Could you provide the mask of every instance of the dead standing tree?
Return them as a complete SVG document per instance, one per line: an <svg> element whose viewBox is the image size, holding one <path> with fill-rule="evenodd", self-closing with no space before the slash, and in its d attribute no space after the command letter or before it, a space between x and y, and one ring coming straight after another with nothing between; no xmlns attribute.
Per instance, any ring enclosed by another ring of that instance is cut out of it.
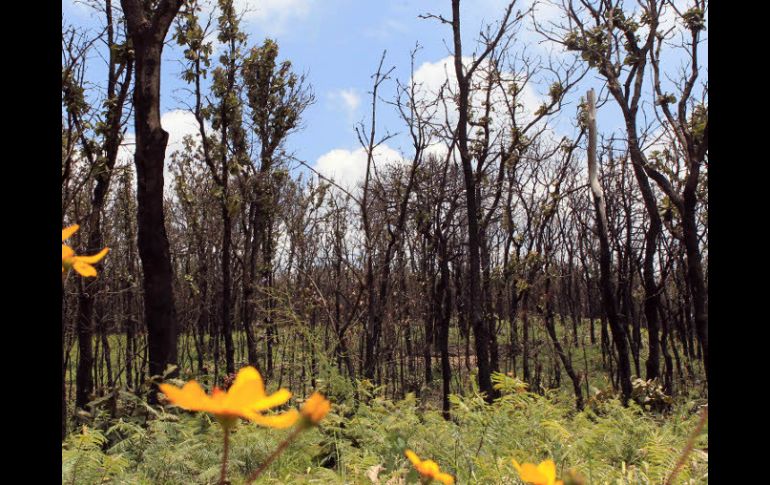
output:
<svg viewBox="0 0 770 485"><path fill-rule="evenodd" d="M490 341L489 326L482 318L482 299L480 283L481 269L479 213L477 195L477 182L472 165L472 156L469 149L468 125L469 121L471 80L475 71L486 58L496 47L510 27L509 19L515 2L511 2L506 9L497 32L486 40L485 48L466 69L463 62L462 40L460 26L460 0L452 0L452 18L451 25L453 34L455 75L458 83L458 121L455 135L462 165L465 184L468 227L469 265L469 287L468 298L470 322L475 335L475 348L477 357L479 389L490 403L499 393L492 387L489 354L489 345Z"/></svg>
<svg viewBox="0 0 770 485"><path fill-rule="evenodd" d="M384 51L374 77L372 94L370 127L368 137L364 138L364 127L355 127L360 142L367 154L367 164L362 195L359 202L361 213L361 219L365 242L365 286L367 293L367 318L365 324L362 373L368 379L374 379L378 359L375 355L382 330L383 310L383 305L377 302L378 295L375 289L375 257L374 238L370 215L370 185L375 168L374 150L392 136L388 135L378 141L375 139L376 133L376 109L380 85L386 80L394 67L383 73L382 68L386 53ZM390 261L384 260L385 264L390 268ZM386 291L388 282L384 281Z"/></svg>
<svg viewBox="0 0 770 485"><path fill-rule="evenodd" d="M478 193L478 179L480 175L475 172L472 166L473 157L469 145L470 103L473 75L491 53L495 50L516 21L524 16L520 13L511 20L511 15L515 0L507 6L496 30L483 35L484 49L468 63L463 57L460 11L460 0L452 0L452 18L449 20L439 15L430 14L422 15L421 18L432 18L450 26L452 30L454 51L453 50L454 70L458 88L455 98L457 113L457 124L453 134L460 157L465 185L466 204L468 228L468 255L469 261L467 301L470 325L474 333L478 372L479 389L490 403L497 395L497 391L493 388L491 380L490 343L490 325L484 321L481 281L481 247L482 241Z"/></svg>
<svg viewBox="0 0 770 485"><path fill-rule="evenodd" d="M124 130L124 109L128 95L133 73L133 61L131 53L116 27L120 22L115 20L111 1L108 0L103 8L106 19L105 41L109 49L105 109L96 134L96 140L87 140L83 135L84 152L89 160L95 180L91 201L90 213L87 218L86 231L87 248L92 251L105 246L102 227L102 214L104 207ZM81 279L78 303L77 331L78 337L78 363L76 391L76 407L84 409L93 390L93 351L92 347L93 329L92 325L95 297L103 285L99 278L87 281ZM106 347L108 348L107 339L103 339Z"/></svg>
<svg viewBox="0 0 770 485"><path fill-rule="evenodd" d="M702 40L701 32L705 30L705 14L708 3L704 0L694 0L686 11L678 11L673 3L669 6L677 13L677 20L684 23L687 33L681 46L689 57L689 67L678 82L677 86L680 95L674 111L671 106L675 101L673 95L663 91L661 78L667 75L662 71L660 58L665 37L656 37L649 52L657 105L663 113L668 128L674 135L673 149L669 152L676 161L682 160L686 173L683 181L673 177L667 177L650 163L645 166L645 170L667 196L676 209L681 219L681 231L671 231L684 245L687 258L687 276L692 299L696 331L701 344L704 367L708 382L708 333L707 288L697 221L699 201L705 197L701 193L701 170L707 166L708 142L708 116L707 87L702 88L703 99L693 102L696 95L696 85L701 73L698 54ZM675 184L682 186L678 191Z"/></svg>
<svg viewBox="0 0 770 485"><path fill-rule="evenodd" d="M600 242L600 284L602 296L602 302L613 335L613 339L618 353L618 372L623 399L626 403L631 396L630 364L628 356L628 344L626 331L617 312L617 303L611 277L611 251L608 234L608 222L604 194L598 176L596 114L595 97L594 90L589 90L587 97L588 105L586 115L589 134L587 159L589 176L589 182L593 198L596 215L596 232Z"/></svg>
<svg viewBox="0 0 770 485"><path fill-rule="evenodd" d="M85 150L90 149L91 144L85 133L83 119L84 115L92 109L85 99L84 79L86 68L86 54L99 37L90 39L73 27L63 25L62 44L62 106L65 113L62 117L62 165L61 178L62 200L61 222L64 226L65 215L91 176L91 170L78 170L79 157L76 156L77 147L82 146ZM61 359L62 399L62 423L61 427L62 439L67 435L67 386L66 379L69 356L69 333L64 279L62 280L61 293L62 319L61 323L62 335ZM86 151L83 155L87 162L90 152Z"/></svg>
<svg viewBox="0 0 770 485"><path fill-rule="evenodd" d="M177 358L177 334L172 286L173 278L168 239L164 220L163 197L165 152L169 135L161 126L160 111L160 79L164 41L170 25L182 6L183 0L161 0L150 9L146 3L139 0L121 0L131 44L134 50L135 68L134 111L136 141L135 162L137 173L137 198L138 246L143 268L144 311L148 334L149 370L151 375L158 375L163 373L167 365L176 363ZM151 401L157 400L156 393L151 392Z"/></svg>
<svg viewBox="0 0 770 485"><path fill-rule="evenodd" d="M232 330L232 274L231 262L232 252L232 221L236 202L229 189L231 174L237 171L238 164L244 162L245 152L245 135L242 125L242 112L240 94L236 86L236 77L241 56L240 50L245 42L246 36L239 29L240 20L237 14L232 0L220 0L219 5L220 10L218 39L228 47L220 58L221 65L214 70L212 92L217 101L216 107L212 105L213 129L219 130L219 143L217 153L220 163L216 168L212 161L209 167L220 190L220 208L223 224L221 257L222 273L222 293L220 321L220 331L225 343L225 361L227 374L235 374L234 349Z"/></svg>
<svg viewBox="0 0 770 485"><path fill-rule="evenodd" d="M655 278L654 260L658 241L662 228L656 197L644 167L648 165L640 137L639 117L644 91L643 85L648 53L652 48L660 18L660 9L665 0L647 0L641 3L643 13L638 23L633 16L623 12L623 1L605 1L593 3L583 0L578 3L569 0L561 6L569 27L558 26L562 31L558 36L550 32L541 32L549 39L564 45L567 49L580 52L582 59L602 76L611 95L622 112L629 153L634 173L649 219L645 234L645 255L642 265L642 281L645 292L644 312L649 332L649 357L647 363L647 378L659 377L659 316L658 312L660 287ZM640 24L646 25L646 33L640 30ZM629 316L620 314L624 319Z"/></svg>
<svg viewBox="0 0 770 485"><path fill-rule="evenodd" d="M274 281L275 233L280 187L285 181L287 172L281 168L282 150L288 136L300 127L302 114L316 100L305 76L295 73L289 60L278 62L279 46L274 40L266 39L261 47L253 47L244 61L242 71L252 128L259 143L259 167L255 171L253 165L249 166L249 175L252 179L249 203L249 221L251 232L247 245L248 262L245 266L244 288L245 312L244 325L249 327L254 313L253 297L255 275L259 274L264 323L267 334L267 374L273 375L273 348L277 339L277 327L273 313L276 304L273 294ZM261 264L257 265L257 254L261 248Z"/></svg>
<svg viewBox="0 0 770 485"><path fill-rule="evenodd" d="M636 13L625 8L622 0L592 2L568 0L562 6L569 27L558 26L562 34L545 33L546 37L580 53L583 59L605 79L607 88L623 115L629 153L637 183L650 221L645 234L645 247L642 265L642 281L645 291L644 312L649 332L649 357L647 361L647 378L659 377L661 282L656 281L654 259L663 225L657 201L649 180L654 180L681 217L681 234L674 233L686 248L688 278L696 327L703 354L704 367L708 379L708 318L706 310L706 290L696 215L699 199L700 171L706 157L708 146L707 87L702 88L703 100L693 103L700 71L698 55L707 7L706 0L693 0L686 11L681 11L671 2L664 0L647 0L640 2ZM646 100L651 102L663 112L663 122L673 135L673 152L677 165L681 159L687 173L683 182L663 173L667 172L645 152L639 118L644 112L641 103ZM682 45L686 67L678 81L661 70L661 46L670 46L668 36L676 27L667 28L664 23L665 8L672 8L676 14L675 21L685 25ZM679 90L680 98L675 111L669 108L676 102L676 97L661 88L661 78L666 78ZM644 82L648 66L652 67L653 90L649 91ZM675 188L675 184L683 185L682 189Z"/></svg>
<svg viewBox="0 0 770 485"><path fill-rule="evenodd" d="M369 136L365 140L362 127L356 129L359 140L367 153L367 166L361 203L362 220L365 232L366 248L366 285L368 293L368 303L365 339L363 373L366 378L373 379L379 362L379 347L383 323L391 292L391 274L394 255L399 251L406 224L410 198L415 186L417 171L422 161L422 153L426 146L424 127L415 125L414 113L405 116L411 121L410 132L415 149L403 191L396 191L396 212L393 220L385 214L387 235L385 250L378 256L374 246L376 238L372 228L370 211L372 210L370 185L376 173L375 158L375 149L393 135L386 135L383 139L376 141L375 120L378 89L394 68L383 74L382 67L385 56L384 51L377 70L374 76L374 87L372 93L372 106ZM375 270L379 280L375 282Z"/></svg>

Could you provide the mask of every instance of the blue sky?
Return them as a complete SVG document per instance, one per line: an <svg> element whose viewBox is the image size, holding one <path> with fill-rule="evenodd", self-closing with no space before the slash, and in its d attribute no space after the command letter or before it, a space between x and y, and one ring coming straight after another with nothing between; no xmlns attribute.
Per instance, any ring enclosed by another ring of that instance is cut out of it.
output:
<svg viewBox="0 0 770 485"><path fill-rule="evenodd" d="M395 92L395 77L406 83L410 75L410 52L419 41L421 48L416 59L416 68L423 67L426 75L433 76L444 70L439 62L450 54L447 45L452 42L449 27L434 20L422 20L417 16L428 12L451 17L450 2L446 0L387 0L237 0L240 5L249 8L241 28L249 35L249 46L259 44L268 36L278 40L281 58L291 60L296 70L307 74L317 101L304 115L304 129L292 135L287 144L287 149L312 165L325 157L327 164L341 163L343 171L359 162L352 154L360 147L353 128L355 123L366 119L369 112L371 77L376 68L383 50L387 50L386 69L394 65L393 80L382 86L382 98L391 99ZM185 83L180 78L182 52L170 41L164 52L162 87L162 107L164 126L171 134L172 143L189 129L190 120L182 114ZM467 0L461 3L465 52L469 53L483 23L499 19L507 2L503 0ZM70 0L62 0L63 18L66 23L94 29L102 22L89 8ZM377 120L379 133L404 131L395 109L380 103ZM539 35L525 27L520 31L519 42L528 45L533 54L544 49ZM621 127L619 115L610 107L600 112L604 127L611 130ZM89 75L97 84L104 76L100 61L96 57ZM538 7L542 19L557 18L554 8ZM590 74L575 94L583 94L596 75ZM409 149L397 138L388 143L392 150ZM564 114L570 116L574 115L574 107L569 107ZM519 0L522 9L532 0ZM565 120L563 127L567 131L569 120Z"/></svg>

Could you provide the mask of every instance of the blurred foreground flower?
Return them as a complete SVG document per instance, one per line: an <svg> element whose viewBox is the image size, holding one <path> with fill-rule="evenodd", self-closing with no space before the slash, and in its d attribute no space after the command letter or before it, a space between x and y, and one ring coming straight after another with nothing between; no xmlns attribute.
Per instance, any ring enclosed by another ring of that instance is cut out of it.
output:
<svg viewBox="0 0 770 485"><path fill-rule="evenodd" d="M77 256L72 248L62 243L62 273L71 268L84 277L95 277L98 271L91 265L99 262L109 252L109 248L105 248L95 255L91 256ZM75 224L62 230L62 241L68 239L79 229L79 225Z"/></svg>
<svg viewBox="0 0 770 485"><path fill-rule="evenodd" d="M172 403L187 410L208 412L215 416L223 426L228 427L233 425L238 417L246 419L263 426L274 428L287 428L293 425L299 417L299 413L295 409L276 415L267 416L259 413L278 406L287 402L291 396L291 392L285 389L281 389L270 395L266 395L264 384L259 372L253 367L245 367L239 371L232 386L225 392L215 387L211 396L207 395L200 385L195 381L189 381L181 388L168 384L161 384L160 389Z"/></svg>
<svg viewBox="0 0 770 485"><path fill-rule="evenodd" d="M454 477L446 473L441 472L437 463L431 460L422 460L411 450L406 450L405 453L406 456L414 466L421 476L421 481L426 484L434 480L440 481L446 485L450 485L454 483Z"/></svg>
<svg viewBox="0 0 770 485"><path fill-rule="evenodd" d="M556 467L554 462L550 459L544 461L537 465L530 463L519 464L516 460L512 460L513 465L519 474L521 481L535 485L563 485L563 481L556 479Z"/></svg>
<svg viewBox="0 0 770 485"><path fill-rule="evenodd" d="M259 413L281 405L290 400L291 392L283 388L268 396L261 376L253 366L241 368L227 392L215 388L211 396L207 395L201 386L195 381L189 381L181 388L168 384L160 384L160 389L174 405L193 411L204 411L213 414L224 430L224 442L222 463L219 484L224 485L226 481L230 431L240 417L264 426L274 428L289 428L299 419L299 413L295 409L276 415L265 416Z"/></svg>
<svg viewBox="0 0 770 485"><path fill-rule="evenodd" d="M315 392L305 401L300 411L301 419L298 425L284 441L275 449L255 472L250 475L245 484L252 484L269 466L302 432L311 428L316 425L324 418L331 408L331 404L321 393Z"/></svg>
<svg viewBox="0 0 770 485"><path fill-rule="evenodd" d="M301 408L300 412L303 418L303 422L304 426L309 427L316 425L324 418L331 408L331 404L322 394L315 392L307 400Z"/></svg>

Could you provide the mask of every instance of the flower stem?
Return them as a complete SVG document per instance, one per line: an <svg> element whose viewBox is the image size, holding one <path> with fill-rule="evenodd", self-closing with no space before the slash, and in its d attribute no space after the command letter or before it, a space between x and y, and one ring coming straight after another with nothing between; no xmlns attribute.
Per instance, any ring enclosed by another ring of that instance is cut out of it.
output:
<svg viewBox="0 0 770 485"><path fill-rule="evenodd" d="M702 409L701 416L695 428L691 434L686 445L681 454L671 474L665 484L666 485L672 484L682 467L683 467L688 456L691 452L695 444L696 440L703 428L708 418L708 408L707 406Z"/></svg>
<svg viewBox="0 0 770 485"><path fill-rule="evenodd" d="M298 425L294 430L273 452L259 468L247 479L246 484L248 485L254 482L268 467L284 450L303 430L304 428Z"/></svg>
<svg viewBox="0 0 770 485"><path fill-rule="evenodd" d="M219 484L224 485L226 482L227 464L228 460L229 444L229 440L230 426L223 426L224 432L224 444L222 464Z"/></svg>

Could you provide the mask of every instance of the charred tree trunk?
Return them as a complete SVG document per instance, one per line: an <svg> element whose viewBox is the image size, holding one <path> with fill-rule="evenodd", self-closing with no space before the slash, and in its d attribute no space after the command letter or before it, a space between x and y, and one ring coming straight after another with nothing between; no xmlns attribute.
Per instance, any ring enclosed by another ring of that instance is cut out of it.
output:
<svg viewBox="0 0 770 485"><path fill-rule="evenodd" d="M437 292L440 299L440 317L438 321L438 345L440 353L442 376L442 414L445 420L450 420L450 405L449 400L451 377L451 369L449 355L449 332L452 308L450 281L450 274L447 250L447 241L439 234L438 241L438 259L440 275L439 276Z"/></svg>
<svg viewBox="0 0 770 485"><path fill-rule="evenodd" d="M545 270L546 275L545 286L545 309L544 320L547 332L558 356L572 382L576 401L576 407L578 411L582 411L584 405L582 391L580 384L581 378L575 371L572 365L571 359L566 354L556 334L554 319L553 304L551 296L551 279L547 264ZM557 370L559 364L555 363Z"/></svg>
<svg viewBox="0 0 770 485"><path fill-rule="evenodd" d="M695 189L684 191L683 204L683 213L682 217L684 241L687 257L687 276L691 292L695 327L702 352L702 358L708 384L709 379L708 354L708 315L706 307L707 293L700 249L698 239L695 215L696 198ZM687 184L697 184L697 169L690 169L696 171ZM690 181L695 178L695 182Z"/></svg>
<svg viewBox="0 0 770 485"><path fill-rule="evenodd" d="M144 4L138 0L121 0L130 36L135 52L135 67L134 110L136 141L135 163L137 172L138 234L138 246L143 270L144 312L148 333L149 368L151 375L162 374L167 365L177 363L177 333L172 286L172 271L169 244L164 221L163 197L164 177L163 171L168 134L161 126L160 111L160 77L164 40L169 27L182 5L182 0L160 0L151 18L147 18ZM152 392L150 398L153 403L156 399L156 393Z"/></svg>
<svg viewBox="0 0 770 485"><path fill-rule="evenodd" d="M589 139L588 157L589 177L596 215L597 231L600 243L600 279L602 295L602 301L612 334L618 356L618 378L624 403L627 403L631 395L630 367L627 334L617 312L617 304L611 278L611 251L607 231L607 217L603 191L599 182L598 173L596 147L597 142L595 96L591 89L588 93L588 117Z"/></svg>
<svg viewBox="0 0 770 485"><path fill-rule="evenodd" d="M96 170L94 191L91 202L91 210L88 220L88 229L87 244L88 250L100 250L104 244L101 224L103 211L120 145L123 109L129 91L134 67L130 59L122 60L111 50L108 68L107 91L107 105L103 146L103 159L92 158L90 150L86 150L92 164L103 163L103 168ZM94 298L101 288L101 279L81 281L78 302L78 314L76 327L79 343L79 356L76 383L76 407L83 408L87 404L89 395L93 392L93 354L92 350ZM111 1L107 0L105 9L107 28L107 44L111 46L115 43L115 32ZM122 83L119 82L120 73L124 73Z"/></svg>
<svg viewBox="0 0 770 485"><path fill-rule="evenodd" d="M489 352L490 339L489 326L484 320L482 314L482 298L480 282L481 270L479 210L476 196L477 186L468 145L468 124L471 78L475 69L491 51L502 36L510 14L512 4L508 7L495 41L491 41L484 53L476 59L467 72L463 65L463 57L460 22L460 0L452 0L452 18L454 70L458 85L458 119L456 133L456 138L461 160L465 188L468 230L468 250L469 266L467 300L470 325L474 333L479 389L491 403L498 394L492 386Z"/></svg>
<svg viewBox="0 0 770 485"><path fill-rule="evenodd" d="M246 258L249 262L244 265L243 286L242 318L247 341L247 352L249 364L256 367L258 366L258 361L257 342L253 324L256 312L256 305L254 301L255 291L254 282L257 265L257 257L259 246L257 238L258 214L259 214L257 201L252 201L250 205L249 214L249 231L247 235L246 246Z"/></svg>
<svg viewBox="0 0 770 485"><path fill-rule="evenodd" d="M90 400L94 385L93 380L93 366L94 362L93 349L92 312L93 314L93 299L87 291L95 291L96 285L81 280L78 302L78 312L77 317L76 330L78 341L78 360L76 378L76 399L75 404L76 408L84 409L86 405Z"/></svg>
<svg viewBox="0 0 770 485"><path fill-rule="evenodd" d="M64 279L62 279L61 290L61 312L62 310L61 331L62 344L61 351L61 432L61 437L63 441L67 433L67 409L66 386L66 366L65 353L66 319L65 307L64 288Z"/></svg>

